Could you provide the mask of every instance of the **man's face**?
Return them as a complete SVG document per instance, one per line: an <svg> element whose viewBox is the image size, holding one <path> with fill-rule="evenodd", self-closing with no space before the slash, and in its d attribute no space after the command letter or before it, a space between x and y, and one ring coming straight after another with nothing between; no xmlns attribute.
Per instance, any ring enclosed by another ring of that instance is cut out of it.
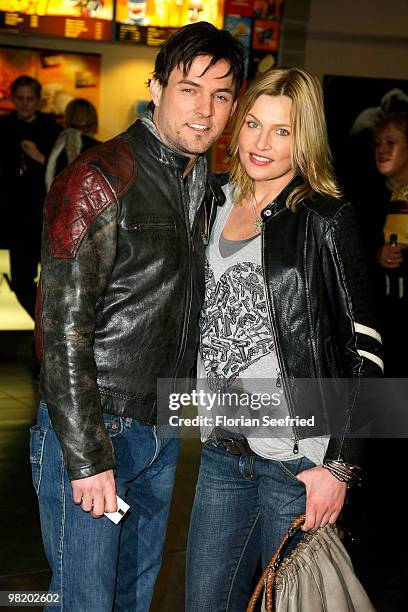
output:
<svg viewBox="0 0 408 612"><path fill-rule="evenodd" d="M34 91L33 88L27 85L28 86L21 86L17 88L12 98L19 120L20 119L27 121L34 119L36 111L38 106L39 100Z"/></svg>
<svg viewBox="0 0 408 612"><path fill-rule="evenodd" d="M156 79L151 82L150 89L155 108L153 119L163 142L173 149L191 158L206 152L222 133L229 118L235 109L234 94L235 89L232 75L225 76L229 69L229 64L222 59L203 74L212 58L208 56L198 56L193 61L188 75L184 76L182 67L177 67L171 72L167 86L163 87Z"/></svg>

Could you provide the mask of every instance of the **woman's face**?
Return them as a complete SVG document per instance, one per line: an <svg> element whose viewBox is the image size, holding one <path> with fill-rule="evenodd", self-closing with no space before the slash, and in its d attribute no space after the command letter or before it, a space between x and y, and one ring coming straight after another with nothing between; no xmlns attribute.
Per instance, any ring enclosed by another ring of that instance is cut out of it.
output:
<svg viewBox="0 0 408 612"><path fill-rule="evenodd" d="M376 134L375 139L375 158L378 170L384 176L392 178L403 178L408 172L408 144L404 133L391 124L389 124Z"/></svg>
<svg viewBox="0 0 408 612"><path fill-rule="evenodd" d="M239 154L240 160L247 173L254 181L259 182L273 181L274 186L278 185L284 187L295 174L291 164L291 151L292 139L291 114L292 100L286 96L279 96L261 95L255 102L247 114L239 134Z"/></svg>

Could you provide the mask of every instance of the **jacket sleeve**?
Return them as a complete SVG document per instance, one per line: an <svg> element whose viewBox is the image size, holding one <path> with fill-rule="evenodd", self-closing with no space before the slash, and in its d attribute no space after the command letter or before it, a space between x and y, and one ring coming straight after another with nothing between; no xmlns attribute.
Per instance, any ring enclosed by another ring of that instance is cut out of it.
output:
<svg viewBox="0 0 408 612"><path fill-rule="evenodd" d="M113 265L116 249L116 226L117 204L116 197L107 180L94 167L75 162L54 181L45 205L41 279L37 304L36 343L42 353L41 391L47 403L52 423L60 442L70 479L87 477L115 467L113 447L104 427L93 350L96 304L102 299Z"/></svg>
<svg viewBox="0 0 408 612"><path fill-rule="evenodd" d="M369 411L371 407L367 403L367 386L362 384L362 378L372 378L382 376L384 367L382 359L382 345L373 303L373 296L370 285L368 265L360 235L355 211L350 203L341 205L334 218L324 233L321 250L324 276L333 315L333 320L342 377L349 379L349 400L344 429L341 436L330 438L325 460L340 460L352 464L361 465L364 441L353 436L359 416L365 411Z"/></svg>

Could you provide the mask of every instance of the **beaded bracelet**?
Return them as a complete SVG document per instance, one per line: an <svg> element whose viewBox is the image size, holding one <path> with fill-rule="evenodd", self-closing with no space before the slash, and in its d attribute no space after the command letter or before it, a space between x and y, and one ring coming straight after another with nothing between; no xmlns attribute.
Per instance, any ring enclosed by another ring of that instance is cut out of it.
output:
<svg viewBox="0 0 408 612"><path fill-rule="evenodd" d="M361 469L357 466L338 461L325 461L322 466L326 469L335 477L340 481L345 483L348 489L361 481Z"/></svg>

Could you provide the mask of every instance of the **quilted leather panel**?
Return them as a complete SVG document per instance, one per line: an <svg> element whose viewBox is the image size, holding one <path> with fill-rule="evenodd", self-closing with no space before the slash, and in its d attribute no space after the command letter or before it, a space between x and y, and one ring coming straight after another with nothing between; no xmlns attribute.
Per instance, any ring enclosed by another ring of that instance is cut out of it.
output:
<svg viewBox="0 0 408 612"><path fill-rule="evenodd" d="M129 144L122 139L115 139L92 149L82 156L57 177L52 186L45 205L45 216L50 238L51 250L55 257L68 259L75 257L81 243L93 221L100 214L116 199L126 192L135 177L135 164L132 150Z"/></svg>

